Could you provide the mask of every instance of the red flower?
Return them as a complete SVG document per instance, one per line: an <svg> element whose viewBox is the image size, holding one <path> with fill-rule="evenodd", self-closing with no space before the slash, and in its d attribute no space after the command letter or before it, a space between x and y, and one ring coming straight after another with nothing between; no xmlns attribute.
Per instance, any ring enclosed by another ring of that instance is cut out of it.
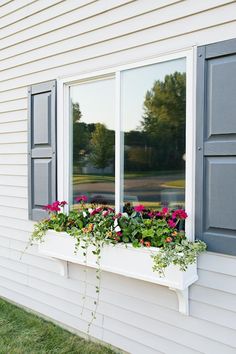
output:
<svg viewBox="0 0 236 354"><path fill-rule="evenodd" d="M140 205L142 204L135 206L134 209L136 212L141 212L145 210L145 209L144 205Z"/></svg>
<svg viewBox="0 0 236 354"><path fill-rule="evenodd" d="M83 195L76 197L75 200L77 202L87 202L88 200L87 196Z"/></svg>
<svg viewBox="0 0 236 354"><path fill-rule="evenodd" d="M90 213L91 216L96 215L94 214L98 214L97 213L96 209L93 209Z"/></svg>
<svg viewBox="0 0 236 354"><path fill-rule="evenodd" d="M176 223L171 219L169 220L168 221L168 226L172 228L175 228L176 227Z"/></svg>
<svg viewBox="0 0 236 354"><path fill-rule="evenodd" d="M175 210L172 215L172 219L186 219L188 215L187 214L185 211L186 210L180 209L176 210Z"/></svg>
<svg viewBox="0 0 236 354"><path fill-rule="evenodd" d="M144 243L146 247L150 247L151 245L152 244L148 241L145 241Z"/></svg>
<svg viewBox="0 0 236 354"><path fill-rule="evenodd" d="M170 210L166 207L163 207L161 211L157 213L157 216L162 217L164 217L168 215L169 211Z"/></svg>
<svg viewBox="0 0 236 354"><path fill-rule="evenodd" d="M123 236L122 235L122 233L123 232L120 231L116 232L116 235L119 237Z"/></svg>
<svg viewBox="0 0 236 354"><path fill-rule="evenodd" d="M52 211L59 212L60 210L60 206L59 208L60 202L59 201L55 201L51 206L50 210Z"/></svg>
<svg viewBox="0 0 236 354"><path fill-rule="evenodd" d="M60 210L60 206L59 208L60 203L59 201L55 201L53 204L49 204L43 207L43 209L48 211L51 212L59 212Z"/></svg>
<svg viewBox="0 0 236 354"><path fill-rule="evenodd" d="M62 201L60 204L62 207L68 204L66 201Z"/></svg>

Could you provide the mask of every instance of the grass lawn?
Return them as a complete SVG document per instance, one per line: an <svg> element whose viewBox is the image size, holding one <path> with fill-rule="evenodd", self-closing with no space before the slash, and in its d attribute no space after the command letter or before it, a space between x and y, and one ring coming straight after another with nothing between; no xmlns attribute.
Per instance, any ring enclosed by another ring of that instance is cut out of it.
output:
<svg viewBox="0 0 236 354"><path fill-rule="evenodd" d="M81 354L114 354L115 352L111 349L81 338L55 325L21 309L7 302L0 298L0 354Z"/></svg>

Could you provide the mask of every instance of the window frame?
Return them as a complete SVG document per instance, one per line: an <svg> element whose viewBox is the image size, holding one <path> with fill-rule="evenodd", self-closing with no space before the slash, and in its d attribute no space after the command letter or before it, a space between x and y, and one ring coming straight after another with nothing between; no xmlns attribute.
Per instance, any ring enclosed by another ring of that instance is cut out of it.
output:
<svg viewBox="0 0 236 354"><path fill-rule="evenodd" d="M57 169L58 199L68 201L70 196L70 178L71 174L70 153L70 139L71 135L70 128L70 99L69 94L70 87L82 83L105 79L114 77L115 81L115 137L116 141L115 148L115 205L117 213L121 208L123 198L123 165L122 144L123 142L121 114L121 72L125 70L151 65L182 58L186 58L186 162L185 179L186 183L185 190L185 208L189 216L186 222L186 234L190 240L194 240L194 233L195 227L194 223L195 205L195 163L196 141L195 135L196 129L196 104L195 100L196 84L196 46L188 49L154 57L140 61L125 64L120 66L112 67L102 70L80 74L76 74L65 77L59 77L57 81L57 145Z"/></svg>

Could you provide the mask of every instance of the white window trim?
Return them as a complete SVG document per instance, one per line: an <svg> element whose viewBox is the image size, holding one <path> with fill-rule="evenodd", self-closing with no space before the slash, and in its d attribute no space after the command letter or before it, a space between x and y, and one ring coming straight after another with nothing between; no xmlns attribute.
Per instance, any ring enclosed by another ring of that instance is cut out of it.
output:
<svg viewBox="0 0 236 354"><path fill-rule="evenodd" d="M116 211L120 208L123 190L122 185L121 173L117 173L122 167L121 141L122 137L120 133L121 129L120 108L120 72L124 70L131 69L181 58L186 58L186 172L185 207L189 217L186 221L186 234L190 240L194 240L195 218L195 163L196 141L195 137L196 127L196 104L195 100L196 86L196 47L191 48L138 62L121 66L93 72L66 77L58 78L57 84L57 153L58 199L68 201L70 194L70 120L69 87L77 84L81 82L87 82L91 80L102 79L114 76L116 81L116 138L115 163L115 177Z"/></svg>

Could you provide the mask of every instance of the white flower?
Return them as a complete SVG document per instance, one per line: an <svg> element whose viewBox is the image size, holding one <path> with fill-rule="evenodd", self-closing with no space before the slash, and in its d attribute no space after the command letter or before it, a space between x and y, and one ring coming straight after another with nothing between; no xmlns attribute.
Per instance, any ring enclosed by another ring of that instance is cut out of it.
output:
<svg viewBox="0 0 236 354"><path fill-rule="evenodd" d="M116 226L115 229L116 232L120 232L121 230L122 229L118 226Z"/></svg>
<svg viewBox="0 0 236 354"><path fill-rule="evenodd" d="M87 214L84 210L83 212L83 217L86 217L87 215Z"/></svg>

